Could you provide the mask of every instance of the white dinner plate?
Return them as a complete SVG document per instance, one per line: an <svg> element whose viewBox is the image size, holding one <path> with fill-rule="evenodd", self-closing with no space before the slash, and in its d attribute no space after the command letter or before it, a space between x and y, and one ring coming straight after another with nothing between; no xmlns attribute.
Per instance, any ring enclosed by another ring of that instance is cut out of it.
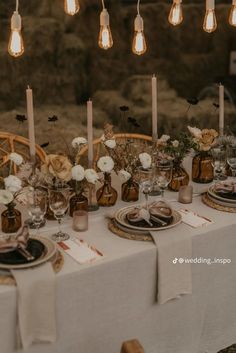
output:
<svg viewBox="0 0 236 353"><path fill-rule="evenodd" d="M23 269L32 267L37 266L46 262L52 259L52 258L55 254L57 250L57 248L56 243L55 243L51 240L47 238L43 237L39 236L41 237L30 237L30 239L34 239L40 242L44 245L45 249L41 256L36 260L28 263L22 264L1 264L0 262L0 269L8 269L6 270L15 269Z"/></svg>
<svg viewBox="0 0 236 353"><path fill-rule="evenodd" d="M180 223L181 223L182 219L180 213L174 210L173 211L173 218L172 223L166 226L160 227L147 228L149 227L140 227L133 225L130 224L127 219L127 214L135 207L133 206L128 206L116 211L115 216L115 220L120 224L127 228L132 229L144 231L159 231L169 229L174 227Z"/></svg>
<svg viewBox="0 0 236 353"><path fill-rule="evenodd" d="M232 205L230 206L232 207L236 207L236 200L231 199L226 197L222 197L215 192L214 190L214 186L213 184L210 188L209 186L208 193L209 196L212 200L212 198L220 201L225 202Z"/></svg>
<svg viewBox="0 0 236 353"><path fill-rule="evenodd" d="M211 200L216 204L227 207L236 208L236 203L234 203L228 202L228 199L223 199L225 198L219 199L218 199L214 197L210 194L208 192L208 195L207 195L210 200Z"/></svg>

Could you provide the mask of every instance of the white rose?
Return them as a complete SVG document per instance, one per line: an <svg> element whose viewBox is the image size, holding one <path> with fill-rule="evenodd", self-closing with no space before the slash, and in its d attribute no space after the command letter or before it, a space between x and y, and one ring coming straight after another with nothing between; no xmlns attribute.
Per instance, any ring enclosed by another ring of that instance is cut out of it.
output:
<svg viewBox="0 0 236 353"><path fill-rule="evenodd" d="M139 154L139 159L143 168L145 169L149 169L151 166L152 161L151 156L147 153L144 152L144 153Z"/></svg>
<svg viewBox="0 0 236 353"><path fill-rule="evenodd" d="M83 180L85 175L85 171L83 167L81 165L77 165L71 168L73 169L71 171L72 175L72 179L77 181L81 181Z"/></svg>
<svg viewBox="0 0 236 353"><path fill-rule="evenodd" d="M131 178L131 174L128 172L124 170L120 170L118 173L118 175L120 179L122 182L126 182Z"/></svg>
<svg viewBox="0 0 236 353"><path fill-rule="evenodd" d="M8 177L4 178L4 181L6 190L7 190L13 193L20 191L22 187L22 183L20 179L17 177L13 175L9 175Z"/></svg>
<svg viewBox="0 0 236 353"><path fill-rule="evenodd" d="M79 146L87 143L87 139L82 137L77 137L76 139L75 137L72 141L72 147L74 148L78 148Z"/></svg>
<svg viewBox="0 0 236 353"><path fill-rule="evenodd" d="M105 157L102 157L98 160L97 165L99 169L103 172L105 172L109 173L113 170L114 166L114 162L112 158L108 156L103 156Z"/></svg>
<svg viewBox="0 0 236 353"><path fill-rule="evenodd" d="M88 169L86 170L85 171L85 177L88 182L94 184L99 180L99 176L95 170L93 169Z"/></svg>
<svg viewBox="0 0 236 353"><path fill-rule="evenodd" d="M104 143L107 147L112 149L116 147L116 143L115 139L109 139L111 140L106 140Z"/></svg>
<svg viewBox="0 0 236 353"><path fill-rule="evenodd" d="M13 196L11 192L7 190L0 190L0 204L2 204L6 205L12 202L13 200Z"/></svg>
<svg viewBox="0 0 236 353"><path fill-rule="evenodd" d="M9 155L9 159L13 162L18 166L20 166L23 162L23 157L19 154L14 152Z"/></svg>
<svg viewBox="0 0 236 353"><path fill-rule="evenodd" d="M174 148L178 148L179 146L179 141L178 140L174 140L173 142L172 140L172 144Z"/></svg>
<svg viewBox="0 0 236 353"><path fill-rule="evenodd" d="M202 132L199 128L193 127L188 126L188 129L193 136L194 137L198 139L201 138Z"/></svg>

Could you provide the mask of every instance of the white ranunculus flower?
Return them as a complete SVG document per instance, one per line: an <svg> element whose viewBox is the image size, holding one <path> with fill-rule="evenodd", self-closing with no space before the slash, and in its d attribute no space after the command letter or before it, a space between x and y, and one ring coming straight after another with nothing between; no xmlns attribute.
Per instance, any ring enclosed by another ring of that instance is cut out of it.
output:
<svg viewBox="0 0 236 353"><path fill-rule="evenodd" d="M179 141L178 140L174 140L173 142L172 140L172 144L174 148L178 148L179 146Z"/></svg>
<svg viewBox="0 0 236 353"><path fill-rule="evenodd" d="M188 126L188 129L192 135L194 137L198 139L201 138L202 132L199 128L193 127Z"/></svg>
<svg viewBox="0 0 236 353"><path fill-rule="evenodd" d="M114 166L114 162L112 158L109 156L105 156L103 157L102 157L98 160L97 165L99 169L103 172L105 172L109 173L113 170Z"/></svg>
<svg viewBox="0 0 236 353"><path fill-rule="evenodd" d="M4 178L5 189L13 193L20 191L22 187L22 183L20 179L17 177L13 175L9 175L8 177Z"/></svg>
<svg viewBox="0 0 236 353"><path fill-rule="evenodd" d="M97 172L93 169L86 169L85 172L85 177L88 182L94 184L99 180L99 176Z"/></svg>
<svg viewBox="0 0 236 353"><path fill-rule="evenodd" d="M151 157L148 153L144 152L144 153L139 154L139 159L143 168L145 169L149 169L151 166L152 161Z"/></svg>
<svg viewBox="0 0 236 353"><path fill-rule="evenodd" d="M71 174L72 172L72 179L77 181L81 181L83 180L85 176L85 172L84 168L80 165L75 165L77 166L72 167Z"/></svg>
<svg viewBox="0 0 236 353"><path fill-rule="evenodd" d="M126 182L131 178L131 174L128 172L124 170L120 170L118 173L118 175L120 179L122 182Z"/></svg>
<svg viewBox="0 0 236 353"><path fill-rule="evenodd" d="M72 146L73 148L77 148L81 146L79 145L83 145L87 143L87 139L83 137L76 137L78 138L74 138L72 141Z"/></svg>
<svg viewBox="0 0 236 353"><path fill-rule="evenodd" d="M104 143L107 147L112 149L116 147L116 143L115 139L109 139L111 140L106 140Z"/></svg>
<svg viewBox="0 0 236 353"><path fill-rule="evenodd" d="M0 204L2 204L6 205L12 202L14 198L13 197L12 193L10 191L6 190L0 190Z"/></svg>
<svg viewBox="0 0 236 353"><path fill-rule="evenodd" d="M19 154L14 152L9 155L9 159L13 162L18 166L20 166L23 162L23 157Z"/></svg>
<svg viewBox="0 0 236 353"><path fill-rule="evenodd" d="M159 143L166 143L170 138L170 136L168 135L163 134L158 140Z"/></svg>

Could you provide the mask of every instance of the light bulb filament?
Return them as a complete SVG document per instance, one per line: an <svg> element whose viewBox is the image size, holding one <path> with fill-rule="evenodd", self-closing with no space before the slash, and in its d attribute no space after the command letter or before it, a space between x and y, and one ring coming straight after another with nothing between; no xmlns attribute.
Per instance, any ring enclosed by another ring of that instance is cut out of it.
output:
<svg viewBox="0 0 236 353"><path fill-rule="evenodd" d="M171 24L175 26L179 24L183 21L183 16L182 7L181 3L174 2L171 8L170 13L168 19Z"/></svg>
<svg viewBox="0 0 236 353"><path fill-rule="evenodd" d="M236 26L236 5L234 2L233 4L230 11L229 21L230 25L235 26Z"/></svg>
<svg viewBox="0 0 236 353"><path fill-rule="evenodd" d="M77 0L64 0L64 8L66 13L72 16L79 12L80 8L79 1Z"/></svg>

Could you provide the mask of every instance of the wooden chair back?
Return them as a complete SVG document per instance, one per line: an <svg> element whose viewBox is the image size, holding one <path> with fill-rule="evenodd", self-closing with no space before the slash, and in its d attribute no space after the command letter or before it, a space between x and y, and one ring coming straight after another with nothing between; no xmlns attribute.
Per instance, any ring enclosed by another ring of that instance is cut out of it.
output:
<svg viewBox="0 0 236 353"><path fill-rule="evenodd" d="M4 168L8 166L10 162L9 157L10 153L15 152L19 154L23 157L25 161L29 161L30 159L29 148L29 140L21 136L16 135L11 133L0 131L0 172ZM36 145L36 162L44 162L46 155L43 149L38 145ZM17 173L17 167L14 163L12 173L15 174Z"/></svg>
<svg viewBox="0 0 236 353"><path fill-rule="evenodd" d="M125 140L133 142L138 145L143 145L144 147L152 144L152 137L147 135L140 134L124 133L117 133L119 134L114 134L114 138L115 138L117 143L125 141ZM93 165L96 170L96 164L97 162L100 157L101 156L105 154L105 151L101 138L98 138L93 141L94 155ZM81 149L78 156L78 162L84 161L82 162L86 163L85 159L87 158L88 147L87 145Z"/></svg>

